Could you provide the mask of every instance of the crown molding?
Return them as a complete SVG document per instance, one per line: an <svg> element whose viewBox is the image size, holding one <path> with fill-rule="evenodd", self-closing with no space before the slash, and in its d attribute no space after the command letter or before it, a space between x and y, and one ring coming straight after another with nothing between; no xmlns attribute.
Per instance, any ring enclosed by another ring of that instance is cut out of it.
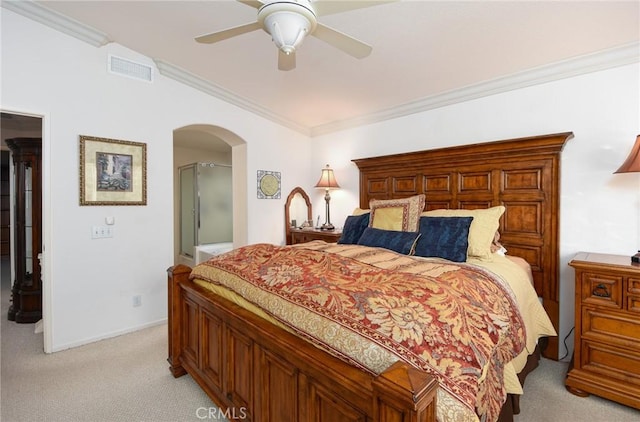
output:
<svg viewBox="0 0 640 422"><path fill-rule="evenodd" d="M162 60L153 60L161 74L255 114L305 135L313 137L334 132L402 117L450 105L536 85L639 62L640 58L640 41L546 65L427 97L414 101L364 115L312 127L306 127L245 98ZM1 0L0 6L27 17L93 45L99 47L111 42L107 34L101 32L32 1L13 1Z"/></svg>
<svg viewBox="0 0 640 422"><path fill-rule="evenodd" d="M200 91L208 94L260 116L310 137L310 129L278 114L230 91L220 86L210 82L179 67L159 59L153 59L156 65L160 74L185 84Z"/></svg>
<svg viewBox="0 0 640 422"><path fill-rule="evenodd" d="M107 34L45 7L32 1L12 1L2 0L0 3L1 7L14 12L50 27L61 32L65 33L96 47L100 47L111 42Z"/></svg>
<svg viewBox="0 0 640 422"><path fill-rule="evenodd" d="M311 137L401 117L497 94L572 77L617 67L640 62L640 42L633 42L628 44L546 65L487 81L423 98L418 100L368 114L313 127L311 131Z"/></svg>
<svg viewBox="0 0 640 422"><path fill-rule="evenodd" d="M634 42L613 48L546 65L431 96L368 114L312 127L306 127L234 94L227 90L170 64L156 60L160 73L181 82L287 127L306 135L312 137L402 117L480 98L572 77L635 63L640 61L640 42Z"/></svg>

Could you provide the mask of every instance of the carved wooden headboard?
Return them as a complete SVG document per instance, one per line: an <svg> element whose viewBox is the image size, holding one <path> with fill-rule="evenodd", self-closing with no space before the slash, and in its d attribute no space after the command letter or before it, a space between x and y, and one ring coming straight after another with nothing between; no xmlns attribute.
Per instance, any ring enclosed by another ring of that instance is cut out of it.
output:
<svg viewBox="0 0 640 422"><path fill-rule="evenodd" d="M554 326L558 331L559 313L559 208L560 154L566 142L574 135L570 132L556 134L491 142L353 160L360 170L360 208L369 208L370 199L389 199L406 197L418 194L426 194L426 209L475 209L503 205L507 208L500 222L500 241L507 249L509 255L522 257L531 265L535 287ZM544 355L557 360L558 348L558 338L551 338Z"/></svg>

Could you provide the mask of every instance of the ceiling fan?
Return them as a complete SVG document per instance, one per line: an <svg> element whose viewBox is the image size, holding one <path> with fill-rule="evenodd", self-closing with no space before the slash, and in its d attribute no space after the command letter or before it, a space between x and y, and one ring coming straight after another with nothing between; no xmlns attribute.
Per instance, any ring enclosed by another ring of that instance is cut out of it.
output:
<svg viewBox="0 0 640 422"><path fill-rule="evenodd" d="M194 39L200 43L213 43L256 30L262 29L271 35L272 39L278 48L278 70L290 70L295 68L296 64L295 52L307 35L312 35L356 58L363 58L369 55L372 50L371 46L350 36L317 22L317 17L392 2L390 1L339 1L283 0L267 0L263 2L255 0L236 0L241 3L252 7L258 10L257 21L223 30L199 36Z"/></svg>

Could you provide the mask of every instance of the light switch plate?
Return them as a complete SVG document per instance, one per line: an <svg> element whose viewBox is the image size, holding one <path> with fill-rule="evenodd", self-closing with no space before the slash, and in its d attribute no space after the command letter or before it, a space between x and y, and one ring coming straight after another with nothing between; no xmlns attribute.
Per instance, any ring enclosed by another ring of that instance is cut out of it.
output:
<svg viewBox="0 0 640 422"><path fill-rule="evenodd" d="M113 237L113 228L110 226L92 226L91 233L91 235L92 239L109 238Z"/></svg>

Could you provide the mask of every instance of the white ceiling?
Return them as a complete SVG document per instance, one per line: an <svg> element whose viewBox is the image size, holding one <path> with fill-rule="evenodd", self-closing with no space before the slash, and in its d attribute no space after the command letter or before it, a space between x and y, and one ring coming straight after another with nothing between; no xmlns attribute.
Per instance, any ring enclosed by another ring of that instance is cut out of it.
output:
<svg viewBox="0 0 640 422"><path fill-rule="evenodd" d="M439 96L487 83L579 57L624 48L638 49L640 37L640 1L473 1L399 1L322 17L318 20L373 46L373 53L360 61L313 37L307 37L297 52L297 68L287 72L277 70L277 50L266 32L259 30L214 44L200 44L193 41L195 36L254 21L257 10L232 0L219 1L41 1L36 3L87 25L103 33L108 39L154 59L158 63L176 67L208 82L217 90L255 109L268 110L267 114L311 134L325 131L340 122L356 122L411 111L411 106Z"/></svg>

